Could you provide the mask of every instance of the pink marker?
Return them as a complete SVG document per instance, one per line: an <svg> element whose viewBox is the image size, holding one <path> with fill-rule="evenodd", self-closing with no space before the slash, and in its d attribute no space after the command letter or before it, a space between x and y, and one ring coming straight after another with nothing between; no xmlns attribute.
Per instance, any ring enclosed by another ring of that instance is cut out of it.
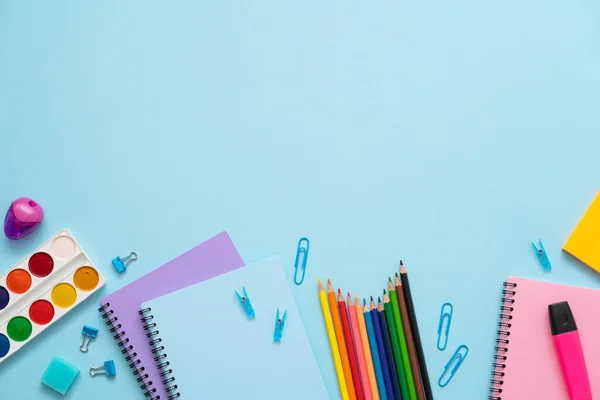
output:
<svg viewBox="0 0 600 400"><path fill-rule="evenodd" d="M556 303L548 306L550 322L550 326L563 375L568 391L571 400L592 400L592 396L586 364L580 339L576 324L568 303L567 301Z"/></svg>

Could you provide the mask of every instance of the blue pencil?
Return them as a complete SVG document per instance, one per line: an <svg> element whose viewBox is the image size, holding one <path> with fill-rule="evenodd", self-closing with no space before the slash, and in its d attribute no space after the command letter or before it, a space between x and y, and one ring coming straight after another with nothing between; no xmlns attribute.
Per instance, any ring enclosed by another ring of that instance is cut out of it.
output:
<svg viewBox="0 0 600 400"><path fill-rule="evenodd" d="M376 338L371 315L373 311L365 311L365 321L369 345L371 351L379 395L380 400L388 400L387 396L386 391L385 381L378 349ZM375 308L374 303L371 304L373 310ZM368 308L365 305L365 310Z"/></svg>
<svg viewBox="0 0 600 400"><path fill-rule="evenodd" d="M379 319L381 326L381 330L385 344L386 352L388 358L388 362L390 366L391 375L392 383L396 397L396 399L400 400L404 399L402 397L399 379L398 375L395 368L396 364L393 351L390 334L386 318L384 311L384 307L380 299L378 299L378 305L377 307Z"/></svg>
<svg viewBox="0 0 600 400"><path fill-rule="evenodd" d="M389 400L398 400L396 397L392 382L390 366L387 355L392 353L387 353L379 315L373 300L371 300L371 310L370 312L377 343L382 369L386 391Z"/></svg>

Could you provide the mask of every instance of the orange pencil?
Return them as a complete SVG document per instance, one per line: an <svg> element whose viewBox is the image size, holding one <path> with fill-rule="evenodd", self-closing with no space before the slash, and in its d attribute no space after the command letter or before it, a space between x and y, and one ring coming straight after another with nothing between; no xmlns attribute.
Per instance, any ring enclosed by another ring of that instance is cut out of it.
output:
<svg viewBox="0 0 600 400"><path fill-rule="evenodd" d="M341 357L345 380L348 391L349 400L356 400L356 394L354 386L346 342L344 338L344 334L339 309L339 307L333 287L329 279L328 282L328 299L332 316L336 336ZM352 343L348 343L351 349Z"/></svg>
<svg viewBox="0 0 600 400"><path fill-rule="evenodd" d="M372 400L372 396L368 374L367 366L363 349L362 340L356 313L356 308L350 295L348 292L348 313L351 326L352 336L354 347L358 362L358 369L363 390L364 398L366 400ZM358 303L358 307L362 307Z"/></svg>
<svg viewBox="0 0 600 400"><path fill-rule="evenodd" d="M361 305L360 300L357 295L355 305L358 324L366 364L369 381L369 386L371 390L371 395L373 400L380 400L380 398L376 380L372 354L370 348L369 340L367 331L363 306Z"/></svg>

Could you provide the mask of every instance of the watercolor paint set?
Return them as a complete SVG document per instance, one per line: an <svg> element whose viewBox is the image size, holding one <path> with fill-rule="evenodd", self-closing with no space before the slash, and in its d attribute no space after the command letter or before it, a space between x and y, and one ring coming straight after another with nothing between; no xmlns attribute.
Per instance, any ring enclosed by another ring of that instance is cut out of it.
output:
<svg viewBox="0 0 600 400"><path fill-rule="evenodd" d="M69 231L62 230L0 277L0 364L43 331L106 284L105 280Z"/></svg>

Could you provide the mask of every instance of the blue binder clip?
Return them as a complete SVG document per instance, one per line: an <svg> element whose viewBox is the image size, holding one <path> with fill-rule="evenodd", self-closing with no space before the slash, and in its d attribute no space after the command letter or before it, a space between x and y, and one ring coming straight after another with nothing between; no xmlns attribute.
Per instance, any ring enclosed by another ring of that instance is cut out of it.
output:
<svg viewBox="0 0 600 400"><path fill-rule="evenodd" d="M94 368L90 368L90 375L93 377L99 374L104 374L108 377L111 377L116 375L116 370L115 365L113 360L108 360L110 361L105 361L103 365L99 367Z"/></svg>
<svg viewBox="0 0 600 400"><path fill-rule="evenodd" d="M448 342L451 323L452 318L453 314L453 304L447 302L442 305L439 323L438 327L438 331L437 348L441 351L445 350ZM444 335L442 335L443 326L445 321L447 321L445 325ZM442 339L442 336L445 336L443 344L441 343ZM449 311L445 311L445 309L449 309Z"/></svg>
<svg viewBox="0 0 600 400"><path fill-rule="evenodd" d="M449 361L444 368L444 370L438 381L438 385L443 388L443 387L447 386L454 376L461 365L464 361L467 355L469 350L466 345L460 345ZM444 381L445 375L449 375L447 379ZM464 349L464 353L460 351ZM448 370L450 373L448 374Z"/></svg>
<svg viewBox="0 0 600 400"><path fill-rule="evenodd" d="M243 295L244 296L240 295L236 290L235 293L237 296L244 311L249 319L254 319L255 317L255 312L251 304L251 302L247 294L245 287L243 287Z"/></svg>
<svg viewBox="0 0 600 400"><path fill-rule="evenodd" d="M275 343L280 343L281 340L284 327L287 314L287 310L284 312L282 317L280 319L279 310L278 308L277 311L273 339Z"/></svg>
<svg viewBox="0 0 600 400"><path fill-rule="evenodd" d="M304 280L306 271L306 266L309 250L309 240L303 236L298 243L297 252L295 260L295 264L294 283L298 285L302 284ZM302 274L298 282L298 269L302 268ZM302 257L301 265L299 265L300 257Z"/></svg>
<svg viewBox="0 0 600 400"><path fill-rule="evenodd" d="M121 258L122 257L117 257L112 260L113 265L117 271L117 272L122 273L127 267L131 262L135 261L139 258L138 257L136 252L132 251L128 256Z"/></svg>
<svg viewBox="0 0 600 400"><path fill-rule="evenodd" d="M533 242L531 243L535 251L538 258L541 263L544 270L545 271L551 271L552 267L552 266L549 259L542 242L540 238L539 241L539 248L537 248L535 244Z"/></svg>
<svg viewBox="0 0 600 400"><path fill-rule="evenodd" d="M79 351L84 352L84 353L88 351L88 346L91 340L97 337L98 329L87 325L84 325L82 329L83 342L79 349L81 350Z"/></svg>

